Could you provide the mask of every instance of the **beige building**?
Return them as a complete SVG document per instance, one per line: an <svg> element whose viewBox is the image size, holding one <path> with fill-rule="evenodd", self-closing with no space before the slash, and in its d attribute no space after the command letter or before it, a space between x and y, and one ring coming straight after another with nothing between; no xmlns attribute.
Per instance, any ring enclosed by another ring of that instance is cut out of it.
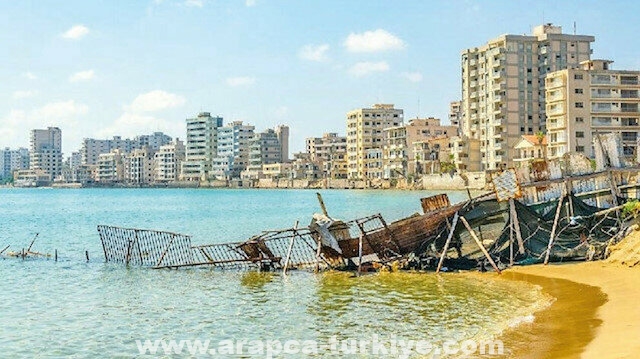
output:
<svg viewBox="0 0 640 359"><path fill-rule="evenodd" d="M547 110L547 130L549 158L558 158L569 152L583 153L590 158L594 158L593 140L597 139L596 134L617 133L621 136L625 155L630 156L637 152L637 144L640 115L640 84L639 79L640 71L610 70L609 65L613 62L606 60L594 60L581 63L581 67L554 72L548 75L546 80Z"/></svg>
<svg viewBox="0 0 640 359"><path fill-rule="evenodd" d="M457 133L457 127L453 126L441 125L440 119L431 117L422 119L418 118L412 119L405 125L391 127L383 129L384 146L383 147L383 177L386 179L407 177L416 173L414 147L414 143L432 138L445 137L454 137Z"/></svg>
<svg viewBox="0 0 640 359"><path fill-rule="evenodd" d="M35 129L30 132L30 170L41 170L47 173L53 181L62 174L63 161L62 158L62 137L60 128L56 127L49 127L46 129Z"/></svg>
<svg viewBox="0 0 640 359"><path fill-rule="evenodd" d="M451 138L447 136L440 136L434 138L418 141L413 143L413 168L415 169L414 173L417 175L440 173L441 171L441 162L452 162L451 155L450 142Z"/></svg>
<svg viewBox="0 0 640 359"><path fill-rule="evenodd" d="M147 146L140 149L134 149L131 153L127 154L124 160L124 164L125 174L124 178L126 182L133 184L151 184L154 180L154 169L155 164L154 159L155 155L155 151Z"/></svg>
<svg viewBox="0 0 640 359"><path fill-rule="evenodd" d="M336 133L325 133L322 137L316 138L306 138L306 151L309 156L309 160L315 163L319 164L324 177L337 179L338 178L347 178L347 165L346 161L347 155L347 138Z"/></svg>
<svg viewBox="0 0 640 359"><path fill-rule="evenodd" d="M124 162L125 156L121 150L112 150L111 152L98 155L98 160L96 176L96 182L105 183L115 183L124 181L125 169Z"/></svg>
<svg viewBox="0 0 640 359"><path fill-rule="evenodd" d="M481 171L481 161L480 140L463 136L457 136L450 139L451 160L459 172L474 172ZM503 145L499 144L500 148Z"/></svg>
<svg viewBox="0 0 640 359"><path fill-rule="evenodd" d="M185 148L183 142L176 138L174 142L167 145L161 146L155 156L155 173L154 182L173 182L178 180L180 172L180 166L185 158Z"/></svg>
<svg viewBox="0 0 640 359"><path fill-rule="evenodd" d="M403 109L395 109L393 104L376 104L371 108L362 108L350 111L346 114L347 120L347 154L348 178L353 179L359 179L382 178L377 176L382 174L382 167L375 169L365 166L373 164L372 158L367 158L367 154L369 150L380 150L380 155L384 144L383 139L383 129L390 127L399 126L403 121ZM373 157L378 152L374 151L368 155ZM371 177L369 172L375 176Z"/></svg>
<svg viewBox="0 0 640 359"><path fill-rule="evenodd" d="M518 152L518 156L514 160L515 167L528 167L531 162L538 160L547 158L547 137L541 133L537 135L523 135L518 143L514 147Z"/></svg>
<svg viewBox="0 0 640 359"><path fill-rule="evenodd" d="M517 153L514 147L523 135L545 130L545 74L552 72L577 66L580 62L591 59L591 43L595 40L593 36L563 34L560 26L546 24L533 28L533 35L502 35L482 46L462 51L462 99L461 110L463 114L461 126L462 135L480 141L481 163L481 170L491 170L512 166Z"/></svg>
<svg viewBox="0 0 640 359"><path fill-rule="evenodd" d="M449 115L449 123L453 126L459 128L462 121L463 114L462 109L462 102L460 101L452 101L454 102L450 102Z"/></svg>

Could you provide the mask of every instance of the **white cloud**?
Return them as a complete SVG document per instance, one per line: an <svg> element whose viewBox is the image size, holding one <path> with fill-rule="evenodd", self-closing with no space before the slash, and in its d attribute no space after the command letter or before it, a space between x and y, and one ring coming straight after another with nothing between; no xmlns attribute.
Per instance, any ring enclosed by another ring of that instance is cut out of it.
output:
<svg viewBox="0 0 640 359"><path fill-rule="evenodd" d="M302 59L312 61L322 62L328 60L327 53L330 47L328 44L314 45L309 44L302 47L297 55Z"/></svg>
<svg viewBox="0 0 640 359"><path fill-rule="evenodd" d="M254 77L249 77L245 76L243 77L237 77L227 78L226 81L227 85L231 86L232 87L247 86L252 85L256 82Z"/></svg>
<svg viewBox="0 0 640 359"><path fill-rule="evenodd" d="M188 7L195 7L202 8L204 4L203 5L203 0L185 0L184 5L186 5Z"/></svg>
<svg viewBox="0 0 640 359"><path fill-rule="evenodd" d="M41 118L43 120L54 120L52 121L68 119L78 116L86 114L89 109L87 105L77 103L73 100L57 102L47 104L41 108L34 110L32 114L33 116Z"/></svg>
<svg viewBox="0 0 640 359"><path fill-rule="evenodd" d="M367 31L363 33L351 33L344 42L344 46L351 52L378 52L392 50L399 50L404 49L406 45L403 40L388 32L382 29L378 29L373 31Z"/></svg>
<svg viewBox="0 0 640 359"><path fill-rule="evenodd" d="M389 70L389 66L386 62L383 61L379 62L361 62L357 63L350 68L349 71L350 74L356 77L362 77L370 74L376 72L385 72Z"/></svg>
<svg viewBox="0 0 640 359"><path fill-rule="evenodd" d="M30 72L26 72L24 75L27 79L32 80L38 79L37 78L37 76Z"/></svg>
<svg viewBox="0 0 640 359"><path fill-rule="evenodd" d="M14 100L15 99L22 99L31 97L35 96L37 92L35 91L28 90L26 91L22 91L18 90L20 91L15 91L12 96Z"/></svg>
<svg viewBox="0 0 640 359"><path fill-rule="evenodd" d="M78 72L69 77L69 81L72 82L88 81L94 78L94 71L92 70L88 70L84 71Z"/></svg>
<svg viewBox="0 0 640 359"><path fill-rule="evenodd" d="M63 38L71 40L78 40L86 36L90 31L86 26L82 25L75 25L61 35Z"/></svg>
<svg viewBox="0 0 640 359"><path fill-rule="evenodd" d="M246 6L248 7L252 7L256 5L256 0L246 0L245 3Z"/></svg>
<svg viewBox="0 0 640 359"><path fill-rule="evenodd" d="M423 76L422 73L418 72L404 72L400 75L409 81L412 82L417 83L422 81L423 80Z"/></svg>
<svg viewBox="0 0 640 359"><path fill-rule="evenodd" d="M138 95L129 106L125 106L125 110L130 110L127 112L139 113L152 112L177 107L183 105L186 101L184 97L159 90L155 90L150 92Z"/></svg>

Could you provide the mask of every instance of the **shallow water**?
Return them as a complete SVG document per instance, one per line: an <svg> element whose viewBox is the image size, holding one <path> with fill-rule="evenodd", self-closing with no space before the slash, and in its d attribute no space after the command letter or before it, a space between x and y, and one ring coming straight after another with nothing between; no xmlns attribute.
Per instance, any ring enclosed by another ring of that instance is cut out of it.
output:
<svg viewBox="0 0 640 359"><path fill-rule="evenodd" d="M139 355L136 340L240 340L313 340L325 344L334 336L341 340L349 338L368 339L375 335L383 339L427 340L436 343L448 339L491 338L514 322L532 313L546 299L537 287L516 282L491 280L491 274L482 277L451 274L385 273L356 277L348 273L323 273L293 272L287 276L271 273L216 271L206 269L169 271L133 268L104 263L96 225L103 224L159 229L192 234L194 244L242 240L264 229L291 227L297 219L304 224L318 208L315 193L310 191L229 190L99 189L66 190L44 189L0 189L0 247L11 243L13 251L27 247L33 235L40 234L32 249L44 252L58 251L60 261L0 259L0 319L0 349L14 357L130 357ZM331 216L348 219L379 212L389 221L420 211L419 199L434 192L323 191L323 196ZM449 193L452 202L465 200L466 192ZM89 250L90 262L84 261L85 250ZM317 356L336 357L322 351Z"/></svg>

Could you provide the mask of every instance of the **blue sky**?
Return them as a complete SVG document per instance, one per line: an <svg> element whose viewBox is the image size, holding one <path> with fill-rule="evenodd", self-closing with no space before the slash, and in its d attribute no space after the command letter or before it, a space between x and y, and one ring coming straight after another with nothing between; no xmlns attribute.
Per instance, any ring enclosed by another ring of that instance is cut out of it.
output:
<svg viewBox="0 0 640 359"><path fill-rule="evenodd" d="M345 112L380 102L394 104L405 111L405 117L434 116L446 119L449 102L460 97L460 50L478 46L501 34L528 34L532 27L547 21L562 26L565 32L572 32L574 20L579 34L595 35L593 58L613 59L616 69L640 69L639 27L637 17L640 5L632 1L437 1L167 0L131 1L18 1L0 0L0 147L28 146L29 129L50 126L62 127L64 153L78 150L83 137L109 138L115 135L130 136L159 130L184 139L185 133L184 119L204 110L223 116L226 122L241 120L255 125L258 131L281 123L291 126L291 150L298 151L304 149L304 138L328 132L345 133Z"/></svg>

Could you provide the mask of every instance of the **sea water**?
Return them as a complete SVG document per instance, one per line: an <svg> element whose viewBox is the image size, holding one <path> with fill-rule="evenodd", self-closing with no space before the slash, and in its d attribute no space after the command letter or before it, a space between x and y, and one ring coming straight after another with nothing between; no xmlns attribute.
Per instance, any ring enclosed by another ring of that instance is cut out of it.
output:
<svg viewBox="0 0 640 359"><path fill-rule="evenodd" d="M387 344L394 340L425 340L436 344L448 340L492 338L521 318L529 317L545 299L538 288L518 282L494 281L489 273L485 277L448 274L442 276L426 273L383 273L357 277L350 273L312 273L296 270L289 274L224 271L207 269L157 270L106 264L96 228L99 224L172 231L191 235L194 245L244 240L263 230L292 227L296 220L307 225L313 213L320 211L314 191L300 190L102 189L0 189L0 250L7 245L16 253L28 246L35 234L39 233L31 251L58 253L58 259L0 259L0 357L135 357L140 355L138 344L147 340L193 340L210 341L212 347L221 341L312 341L321 346L347 339L366 340L377 338ZM390 222L420 211L419 199L437 193L426 191L335 191L321 191L331 217L345 220L380 213ZM314 357L350 357L345 352L337 354L323 347ZM467 192L449 192L452 203L466 200ZM243 353L234 357L267 357L262 354ZM351 357L380 357L365 351ZM158 352L150 357L182 357ZM207 353L194 356L216 357ZM310 355L297 354L289 357L304 357Z"/></svg>

